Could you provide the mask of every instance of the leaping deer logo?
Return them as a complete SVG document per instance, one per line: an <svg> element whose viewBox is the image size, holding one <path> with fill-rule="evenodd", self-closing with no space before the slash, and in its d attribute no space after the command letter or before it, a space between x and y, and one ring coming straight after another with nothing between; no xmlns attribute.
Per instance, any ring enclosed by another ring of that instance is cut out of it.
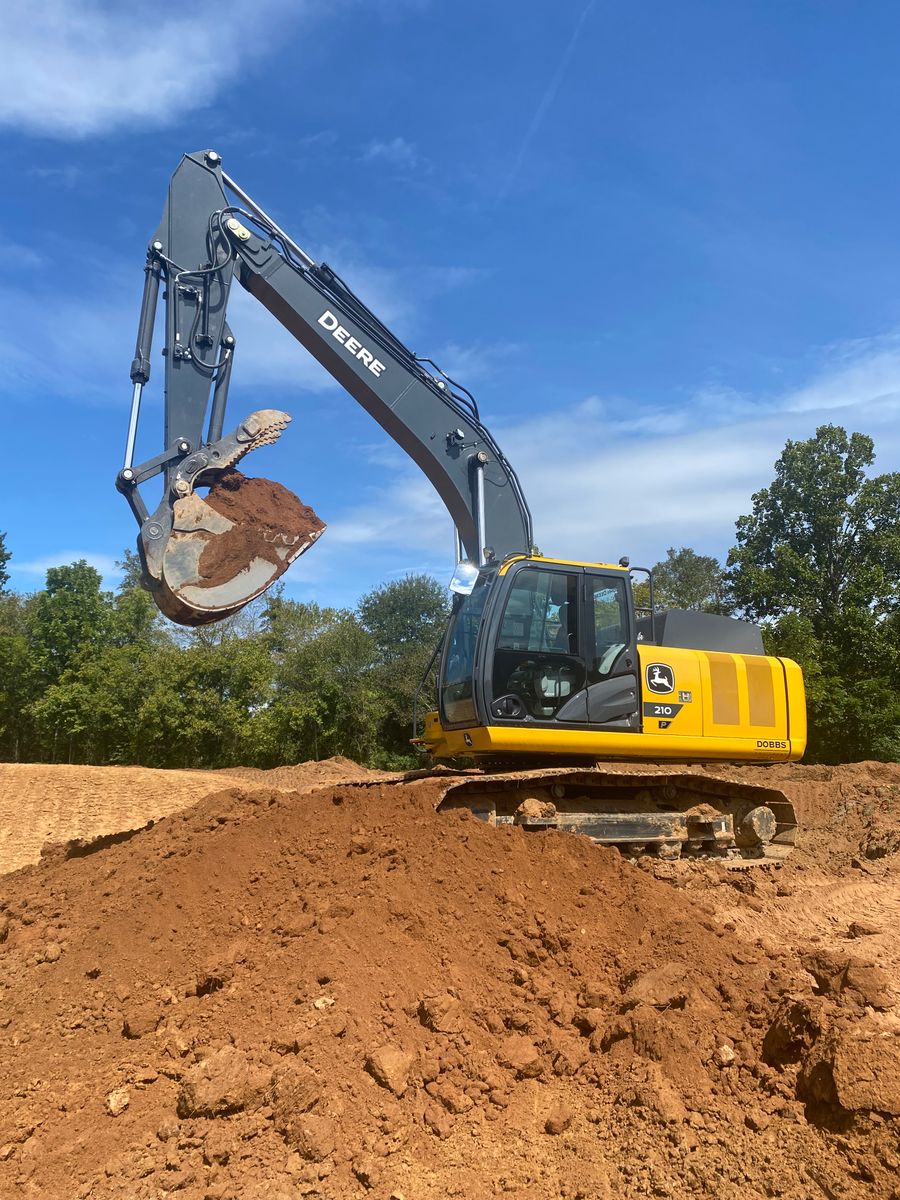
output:
<svg viewBox="0 0 900 1200"><path fill-rule="evenodd" d="M651 691L662 694L673 692L675 688L674 672L667 664L653 663L646 667L646 679L648 687Z"/></svg>

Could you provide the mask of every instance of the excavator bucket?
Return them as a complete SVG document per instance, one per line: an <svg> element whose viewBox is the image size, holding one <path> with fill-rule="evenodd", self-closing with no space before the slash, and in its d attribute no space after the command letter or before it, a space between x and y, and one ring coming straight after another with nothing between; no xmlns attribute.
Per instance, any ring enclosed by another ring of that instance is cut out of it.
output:
<svg viewBox="0 0 900 1200"><path fill-rule="evenodd" d="M194 626L218 621L237 612L277 580L292 562L316 541L326 527L317 514L284 486L263 478L249 478L234 468L252 450L275 442L291 417L277 410L260 410L247 417L232 433L201 448L184 460L171 482L172 502L164 501L153 517L144 523L138 545L144 568L144 579L162 613L179 624ZM209 488L204 498L196 489Z"/></svg>
<svg viewBox="0 0 900 1200"><path fill-rule="evenodd" d="M238 611L277 580L297 557L315 542L326 527L313 510L282 485L263 478L248 478L233 468L218 474L205 498L193 492L173 503L173 526L163 553L161 578L154 592L158 606L172 620L187 626L214 622Z"/></svg>

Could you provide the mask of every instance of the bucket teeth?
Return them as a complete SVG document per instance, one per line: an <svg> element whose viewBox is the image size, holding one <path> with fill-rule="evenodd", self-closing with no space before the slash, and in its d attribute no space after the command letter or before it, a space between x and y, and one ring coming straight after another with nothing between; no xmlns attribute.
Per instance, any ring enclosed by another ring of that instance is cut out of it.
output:
<svg viewBox="0 0 900 1200"><path fill-rule="evenodd" d="M215 461L216 468L225 469L235 466L248 453L262 446L275 443L284 429L291 422L291 416L279 410L268 409L256 411L246 418L228 441L232 441L232 446Z"/></svg>

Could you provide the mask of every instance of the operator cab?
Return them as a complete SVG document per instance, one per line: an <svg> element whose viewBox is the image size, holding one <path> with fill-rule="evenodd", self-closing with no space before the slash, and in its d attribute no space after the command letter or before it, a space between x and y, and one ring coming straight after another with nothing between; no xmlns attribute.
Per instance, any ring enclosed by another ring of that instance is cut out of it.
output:
<svg viewBox="0 0 900 1200"><path fill-rule="evenodd" d="M441 724L445 728L505 724L640 731L637 635L631 580L627 568L565 563L539 558L522 559L480 572L471 593L457 599L443 654L440 693Z"/></svg>

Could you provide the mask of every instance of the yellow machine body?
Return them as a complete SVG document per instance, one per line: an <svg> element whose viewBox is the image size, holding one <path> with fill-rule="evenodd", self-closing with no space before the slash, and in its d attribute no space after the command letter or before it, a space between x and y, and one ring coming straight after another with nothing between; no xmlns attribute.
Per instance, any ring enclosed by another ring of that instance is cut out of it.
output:
<svg viewBox="0 0 900 1200"><path fill-rule="evenodd" d="M525 722L481 722L476 719L464 727L443 727L438 711L427 713L420 744L438 759L468 756L590 757L600 759L773 762L799 760L805 751L807 733L805 694L801 670L794 661L752 653L738 653L636 642L640 728L625 730L561 727ZM627 570L619 566L534 557L508 559L497 571L498 585L513 567L558 568L627 577ZM652 691L648 681L656 663L662 667ZM669 692L660 689L667 670L674 688Z"/></svg>
<svg viewBox="0 0 900 1200"><path fill-rule="evenodd" d="M476 725L466 729L443 730L436 710L427 714L422 742L436 759L484 755L585 756L608 759L753 761L768 762L800 760L806 747L806 705L801 669L790 659L639 645L638 652L642 667L651 661L664 659L676 669L679 689L670 697L644 691L641 704L656 710L649 716L645 710L641 732L532 728L525 726ZM691 699L679 701L679 694L689 693Z"/></svg>

